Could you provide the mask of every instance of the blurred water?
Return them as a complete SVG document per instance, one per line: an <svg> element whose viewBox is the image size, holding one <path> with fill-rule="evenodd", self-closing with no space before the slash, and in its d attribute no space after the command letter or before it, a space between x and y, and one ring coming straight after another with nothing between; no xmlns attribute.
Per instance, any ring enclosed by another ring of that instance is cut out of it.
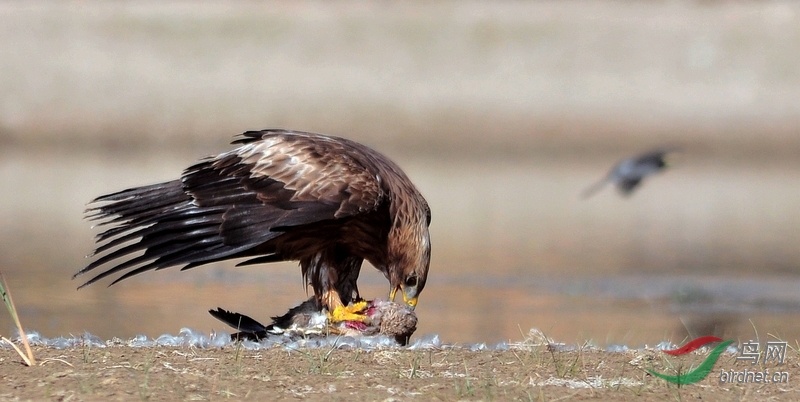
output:
<svg viewBox="0 0 800 402"><path fill-rule="evenodd" d="M608 188L591 200L579 200L579 191L602 176L615 160L610 157L577 158L571 155L532 155L529 159L421 159L408 154L394 156L427 196L433 211L432 232L433 254L430 279L417 310L420 320L418 335L436 332L444 342L494 342L519 338L533 327L562 342L654 344L666 339L679 341L690 332L745 339L754 337L753 328L788 339L800 339L800 253L797 249L800 195L796 181L800 165L790 161L725 162L687 150L675 168L651 179L632 198L624 199ZM226 329L206 312L219 306L265 320L306 299L297 265L288 263L267 267L232 268L233 263L216 264L186 272L171 270L147 273L107 289L104 281L79 291L70 276L85 264L95 231L81 219L84 203L97 195L175 177L199 156L195 150L110 152L103 150L61 152L32 150L0 152L0 249L0 267L10 285L24 324L48 337L89 331L104 338L175 333L184 326L203 330ZM366 297L386 297L389 287L380 273L366 265L359 285Z"/></svg>
<svg viewBox="0 0 800 402"><path fill-rule="evenodd" d="M225 150L231 134L268 125L342 135L371 145L395 159L416 182L433 207L431 277L419 304L420 333L439 333L443 342L492 342L519 338L532 326L561 341L640 344L682 339L689 331L750 340L755 330L797 340L800 219L800 144L799 3L788 1L752 2L623 2L593 1L351 2L283 1L219 2L0 2L0 267L10 284L25 324L48 337L89 332L105 338L175 333L184 326L202 330L225 328L205 312L219 306L264 320L307 298L294 264L236 269L222 263L183 273L170 270L142 275L107 289L102 282L77 292L70 276L85 265L94 232L81 218L85 203L97 195L173 178L199 157ZM618 159L650 147L677 144L685 149L673 169L646 182L634 196L625 200L608 188L590 200L579 200L579 192L602 176ZM387 283L375 269L364 267L360 287L367 297L386 297Z"/></svg>

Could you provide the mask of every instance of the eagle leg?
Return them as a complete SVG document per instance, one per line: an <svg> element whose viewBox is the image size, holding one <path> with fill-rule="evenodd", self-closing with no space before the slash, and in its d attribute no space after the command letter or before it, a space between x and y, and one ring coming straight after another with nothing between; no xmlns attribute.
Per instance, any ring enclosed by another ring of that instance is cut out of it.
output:
<svg viewBox="0 0 800 402"><path fill-rule="evenodd" d="M354 321L365 322L370 318L362 313L368 306L367 301L361 301L352 303L346 306L342 303L338 293L334 291L327 291L323 296L324 305L328 306L328 318L331 323L347 321Z"/></svg>
<svg viewBox="0 0 800 402"><path fill-rule="evenodd" d="M336 307L328 316L330 322L356 321L361 322L366 322L370 318L362 312L367 308L368 303L364 301L360 301L347 306L341 305Z"/></svg>

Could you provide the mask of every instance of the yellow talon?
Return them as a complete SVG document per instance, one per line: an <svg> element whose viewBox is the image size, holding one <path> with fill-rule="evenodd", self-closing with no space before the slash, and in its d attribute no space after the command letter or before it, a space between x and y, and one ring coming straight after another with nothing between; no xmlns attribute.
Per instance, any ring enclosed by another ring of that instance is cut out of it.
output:
<svg viewBox="0 0 800 402"><path fill-rule="evenodd" d="M347 306L340 305L335 308L328 316L330 322L355 321L365 322L369 318L363 314L359 314L367 308L368 304L365 300L360 302L354 303Z"/></svg>

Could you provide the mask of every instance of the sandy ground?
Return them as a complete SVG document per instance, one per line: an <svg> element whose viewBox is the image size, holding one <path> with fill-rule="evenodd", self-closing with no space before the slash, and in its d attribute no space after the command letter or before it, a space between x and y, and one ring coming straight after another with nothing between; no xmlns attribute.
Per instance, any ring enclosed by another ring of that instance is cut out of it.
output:
<svg viewBox="0 0 800 402"><path fill-rule="evenodd" d="M676 400L798 400L800 390L795 383L800 371L796 349L789 350L783 366L769 363L754 366L737 360L734 354L724 353L708 376L699 383L678 387L646 373L645 368L672 375L697 367L708 355L709 349L678 357L670 357L656 350L609 352L588 348L567 351L528 339L504 351L476 351L442 348L415 350L393 348L376 350L308 349L290 351L280 348L253 351L234 346L206 349L179 347L134 348L120 345L102 348L76 347L59 350L43 347L33 349L41 364L27 368L10 348L0 348L0 401L44 400L213 400L226 399L249 400L498 400L551 401L560 400L626 400L649 401ZM741 372L745 370L788 373L788 381L780 384L722 383L720 372Z"/></svg>

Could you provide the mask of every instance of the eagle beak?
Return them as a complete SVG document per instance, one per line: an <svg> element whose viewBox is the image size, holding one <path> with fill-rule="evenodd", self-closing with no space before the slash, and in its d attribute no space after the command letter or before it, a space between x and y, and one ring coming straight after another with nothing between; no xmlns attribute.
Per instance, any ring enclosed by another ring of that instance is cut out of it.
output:
<svg viewBox="0 0 800 402"><path fill-rule="evenodd" d="M389 295L389 300L394 301L397 291L400 290L403 296L403 301L414 311L418 301L417 295L417 291L416 287L404 287L400 284L399 286L392 288Z"/></svg>
<svg viewBox="0 0 800 402"><path fill-rule="evenodd" d="M407 300L404 293L404 300L411 310L414 310L417 304L419 298L415 297L408 299Z"/></svg>

